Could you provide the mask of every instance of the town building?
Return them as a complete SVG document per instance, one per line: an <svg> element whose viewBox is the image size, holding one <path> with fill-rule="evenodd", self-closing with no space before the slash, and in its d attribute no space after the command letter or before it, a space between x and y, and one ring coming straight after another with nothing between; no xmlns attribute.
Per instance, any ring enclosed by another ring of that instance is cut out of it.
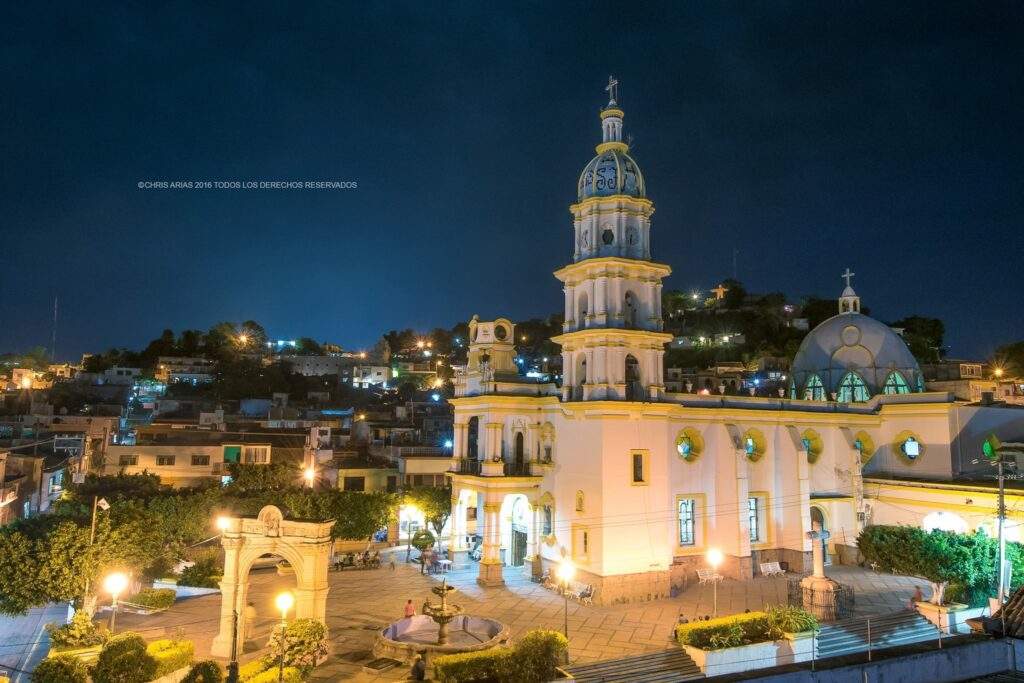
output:
<svg viewBox="0 0 1024 683"><path fill-rule="evenodd" d="M216 366L215 361L200 357L159 356L157 362L157 367L155 373L155 379L167 385L182 383L194 385L211 383L215 378Z"/></svg>
<svg viewBox="0 0 1024 683"><path fill-rule="evenodd" d="M528 379L515 371L514 325L506 319L471 321L468 361L455 378L451 542L456 552L466 549L468 521L475 516L484 543L477 581L487 586L503 583L503 572L517 567L536 576L568 557L576 566L576 580L593 585L597 604L665 597L692 580L712 548L726 555L719 572L741 581L753 578L761 562L779 561L796 572L809 569L813 531L828 530L827 551L841 559L852 555L859 533L867 523L914 524L935 528L986 528L995 512L991 486L973 490L990 469L986 457L995 442L1024 435L1024 411L1005 405L966 405L947 392L927 392L922 372L903 340L889 327L862 314L849 272L834 315L806 335L779 396L667 388L662 355L672 336L663 332L661 281L672 269L652 260L652 202L642 173L622 136L623 111L617 103L615 83L609 83L611 99L600 115L603 140L580 176L573 206L573 262L555 272L565 296L564 332L551 340L562 346L563 386Z"/></svg>

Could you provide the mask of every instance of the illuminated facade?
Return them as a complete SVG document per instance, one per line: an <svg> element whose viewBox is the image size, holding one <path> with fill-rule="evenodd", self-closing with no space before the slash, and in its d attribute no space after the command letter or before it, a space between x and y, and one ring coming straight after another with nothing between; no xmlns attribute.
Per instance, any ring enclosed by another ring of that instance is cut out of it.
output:
<svg viewBox="0 0 1024 683"><path fill-rule="evenodd" d="M595 586L597 604L664 597L694 578L708 551L716 548L727 557L720 571L739 580L753 577L761 562L784 561L793 572L809 569L812 529L830 530L829 551L848 557L866 523L954 524L974 529L991 523L994 506L990 495L965 495L974 502L954 504L963 479L988 470L987 463L974 464L991 434L1007 439L1024 432L1024 416L1016 409L958 404L949 393L923 393L920 370L902 340L888 327L860 313L860 300L849 285L839 299L837 315L809 334L793 365L800 375L790 397L717 396L665 391L661 355L671 336L661 331L661 281L671 270L651 260L651 219L654 209L642 174L622 138L623 114L610 84L611 100L601 114L602 142L579 180L573 213L573 262L555 272L565 294L565 331L552 340L563 346L563 386L532 382L515 372L514 327L508 320L471 321L469 362L457 375L454 414L452 548L465 551L472 542L468 522L473 519L483 542L478 582L499 585L511 567L537 575L566 558L576 565L576 579ZM931 481L941 492L921 494L929 485Z"/></svg>

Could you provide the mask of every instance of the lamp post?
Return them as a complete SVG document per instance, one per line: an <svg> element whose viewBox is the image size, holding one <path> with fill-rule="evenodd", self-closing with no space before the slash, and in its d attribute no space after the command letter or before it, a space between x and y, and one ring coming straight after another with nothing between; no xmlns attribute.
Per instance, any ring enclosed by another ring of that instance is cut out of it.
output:
<svg viewBox="0 0 1024 683"><path fill-rule="evenodd" d="M715 572L715 575L712 580L713 588L713 613L717 618L717 584L718 582L717 569L725 557L720 550L713 548L707 552L706 558L708 563Z"/></svg>
<svg viewBox="0 0 1024 683"><path fill-rule="evenodd" d="M575 572L575 568L572 563L568 558L564 558L558 567L557 574L562 585L562 589L564 600L564 634L568 642L568 623L567 619L568 613L568 602L569 586ZM566 659L568 663L568 647L567 645L566 655Z"/></svg>
<svg viewBox="0 0 1024 683"><path fill-rule="evenodd" d="M105 578L103 586L105 591L111 594L112 598L112 603L111 614L109 622L109 629L112 635L114 634L118 595L124 591L128 584L128 579L127 575L121 572L116 572L109 575Z"/></svg>
<svg viewBox="0 0 1024 683"><path fill-rule="evenodd" d="M285 592L278 595L276 599L276 606L281 612L281 642L280 640L281 653L279 665L279 670L278 683L283 683L284 658L286 647L286 616L288 611L294 603L294 598L290 592Z"/></svg>
<svg viewBox="0 0 1024 683"><path fill-rule="evenodd" d="M407 549L406 562L410 562L411 548L411 538L412 536L411 531L412 513L418 509L413 505L404 505L402 508L408 515L406 520L407 524L406 532L407 538ZM399 525L399 534L401 533L400 524ZM401 524L401 519L399 521Z"/></svg>
<svg viewBox="0 0 1024 683"><path fill-rule="evenodd" d="M305 468L303 476L305 480L310 488L312 489L314 485L315 477L315 468L312 466Z"/></svg>

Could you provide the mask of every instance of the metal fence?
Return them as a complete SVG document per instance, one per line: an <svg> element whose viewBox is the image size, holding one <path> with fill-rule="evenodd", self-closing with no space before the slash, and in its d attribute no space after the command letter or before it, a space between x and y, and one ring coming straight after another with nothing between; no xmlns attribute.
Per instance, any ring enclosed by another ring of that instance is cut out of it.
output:
<svg viewBox="0 0 1024 683"><path fill-rule="evenodd" d="M838 591L832 592L818 591L801 585L801 580L805 577L787 579L788 605L801 607L818 616L820 621L828 622L853 617L855 602L855 592L853 587L845 584L839 584Z"/></svg>

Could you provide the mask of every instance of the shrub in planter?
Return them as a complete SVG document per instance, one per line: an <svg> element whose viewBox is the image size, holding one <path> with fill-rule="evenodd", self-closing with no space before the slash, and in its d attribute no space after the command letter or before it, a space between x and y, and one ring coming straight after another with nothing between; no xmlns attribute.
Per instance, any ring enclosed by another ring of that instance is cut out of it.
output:
<svg viewBox="0 0 1024 683"><path fill-rule="evenodd" d="M555 631L534 630L527 633L514 648L499 648L483 651L441 656L434 660L435 674L441 683L457 683L477 681L496 681L502 683L542 683L555 679L555 668L563 658L568 642L562 634Z"/></svg>
<svg viewBox="0 0 1024 683"><path fill-rule="evenodd" d="M800 607L788 606L775 606L766 608L765 612L767 619L768 635L771 640L778 640L784 637L784 634L800 633L810 631L816 631L819 626L817 619L810 613Z"/></svg>
<svg viewBox="0 0 1024 683"><path fill-rule="evenodd" d="M270 665L269 659L257 659L239 667L239 679L240 683L248 683L253 678L267 670Z"/></svg>
<svg viewBox="0 0 1024 683"><path fill-rule="evenodd" d="M250 679L246 683L277 683L279 679L279 671L278 667L272 667ZM283 673L282 683L302 683L304 678L302 673L298 668L292 667L285 667Z"/></svg>
<svg viewBox="0 0 1024 683"><path fill-rule="evenodd" d="M179 640L164 639L154 641L147 646L146 650L157 662L156 677L160 677L190 665L194 657L194 644L188 640Z"/></svg>
<svg viewBox="0 0 1024 683"><path fill-rule="evenodd" d="M187 586L209 588L218 588L224 570L216 558L208 556L197 559L193 565L184 569L178 579L178 586Z"/></svg>
<svg viewBox="0 0 1024 683"><path fill-rule="evenodd" d="M206 660L195 663L190 670L182 680L181 683L223 683L224 675L218 662L211 660Z"/></svg>
<svg viewBox="0 0 1024 683"><path fill-rule="evenodd" d="M727 616L710 620L676 625L676 636L680 644L708 650L739 646L753 642L760 642L771 640L767 636L768 624L767 615L763 612L751 612L743 614Z"/></svg>
<svg viewBox="0 0 1024 683"><path fill-rule="evenodd" d="M557 631L536 629L526 633L514 648L515 654L511 662L513 679L517 681L531 681L544 682L553 680L556 676L556 666L564 660L568 642L564 635Z"/></svg>
<svg viewBox="0 0 1024 683"><path fill-rule="evenodd" d="M515 651L506 647L482 651L440 656L434 660L435 675L440 683L498 682L504 683L513 681L508 675L512 666L512 660L515 655Z"/></svg>
<svg viewBox="0 0 1024 683"><path fill-rule="evenodd" d="M78 610L72 617L69 623L59 626L50 623L46 627L53 649L60 650L89 647L101 645L106 641L108 635L105 628L96 622L83 610Z"/></svg>
<svg viewBox="0 0 1024 683"><path fill-rule="evenodd" d="M328 632L326 626L317 620L305 618L295 620L288 624L283 633L280 628L275 629L268 644L270 653L265 659L269 667L278 662L283 654L285 667L295 667L307 673L315 667L318 661L328 653Z"/></svg>
<svg viewBox="0 0 1024 683"><path fill-rule="evenodd" d="M31 678L32 683L88 683L88 669L84 663L76 657L68 656L58 656L57 657L42 659L32 673Z"/></svg>
<svg viewBox="0 0 1024 683"><path fill-rule="evenodd" d="M128 632L111 637L106 643L101 651L98 659L91 671L93 683L146 683L156 677L157 663L153 656L146 651L145 641L137 634Z"/></svg>
<svg viewBox="0 0 1024 683"><path fill-rule="evenodd" d="M176 592L172 589L158 589L148 588L142 590L138 593L126 599L125 602L154 610L159 610L166 609L173 605L176 597Z"/></svg>

